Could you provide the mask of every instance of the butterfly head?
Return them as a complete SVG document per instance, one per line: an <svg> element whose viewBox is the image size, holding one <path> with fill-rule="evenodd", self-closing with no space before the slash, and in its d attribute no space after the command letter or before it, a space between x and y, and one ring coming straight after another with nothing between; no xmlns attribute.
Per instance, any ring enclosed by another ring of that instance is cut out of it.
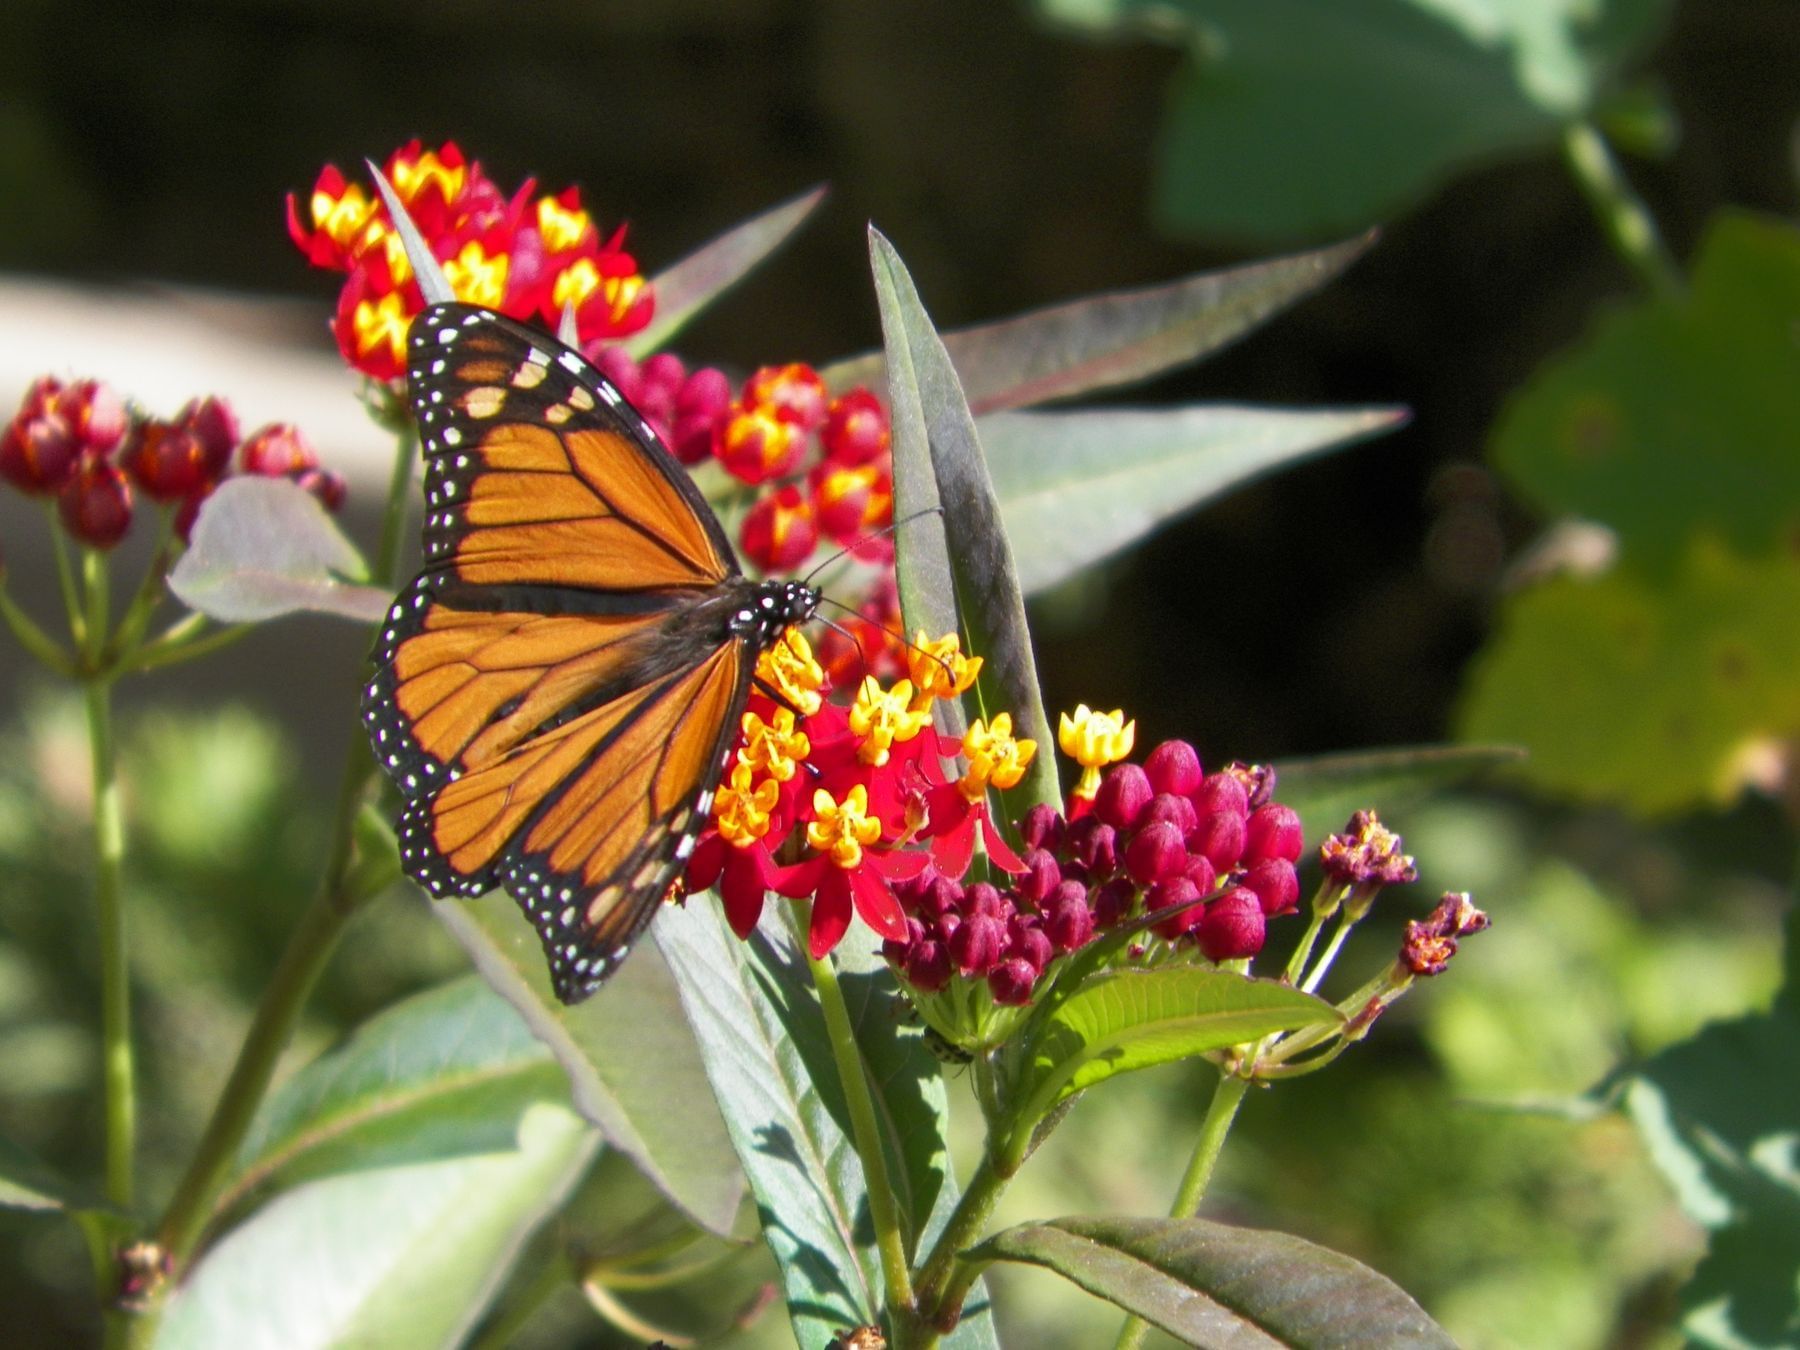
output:
<svg viewBox="0 0 1800 1350"><path fill-rule="evenodd" d="M747 602L734 614L731 626L734 633L749 637L757 649L765 649L774 645L788 628L805 622L813 616L820 604L820 591L802 582L790 580L783 582L767 581L757 584Z"/></svg>

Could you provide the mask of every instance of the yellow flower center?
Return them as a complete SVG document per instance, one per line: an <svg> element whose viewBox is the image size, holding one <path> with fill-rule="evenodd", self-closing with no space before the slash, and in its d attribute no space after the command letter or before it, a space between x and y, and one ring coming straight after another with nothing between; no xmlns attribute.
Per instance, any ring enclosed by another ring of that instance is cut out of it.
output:
<svg viewBox="0 0 1800 1350"><path fill-rule="evenodd" d="M808 844L814 849L829 856L831 862L841 869L850 870L860 865L864 849L878 842L882 829L880 821L868 815L868 792L861 783L851 787L840 804L826 789L815 789L813 801L815 819L808 823L806 833Z"/></svg>
<svg viewBox="0 0 1800 1350"><path fill-rule="evenodd" d="M968 801L977 801L990 785L1003 790L1016 786L1035 757L1036 742L1028 738L1014 739L1010 714L1002 711L986 724L980 719L975 720L965 733L962 742L963 752L969 762L969 768L957 785Z"/></svg>
<svg viewBox="0 0 1800 1350"><path fill-rule="evenodd" d="M779 693L783 701L804 716L813 716L822 704L821 690L825 681L824 670L814 658L809 642L797 628L790 627L776 644L761 654L758 661L757 677Z"/></svg>
<svg viewBox="0 0 1800 1350"><path fill-rule="evenodd" d="M466 167L451 168L443 163L433 151L424 151L417 160L410 163L403 161L395 163L390 174L390 180L401 200L409 205L430 184L437 184L444 202L454 202L462 192L467 176Z"/></svg>
<svg viewBox="0 0 1800 1350"><path fill-rule="evenodd" d="M736 847L746 847L763 838L771 827L770 815L778 799L778 785L772 778L753 785L754 771L750 765L740 762L733 767L728 784L721 786L715 797L714 814L720 835Z"/></svg>
<svg viewBox="0 0 1800 1350"><path fill-rule="evenodd" d="M592 224L590 214L581 208L567 209L554 197L545 197L537 203L537 225L547 250L552 253L565 252L577 246Z"/></svg>
<svg viewBox="0 0 1800 1350"><path fill-rule="evenodd" d="M915 738L932 721L929 709L919 710L914 700L912 682L902 679L889 691L884 693L873 676L865 676L849 714L849 725L852 732L863 739L858 751L859 760L874 767L884 766L889 761L891 745Z"/></svg>
<svg viewBox="0 0 1800 1350"><path fill-rule="evenodd" d="M915 639L915 649L908 652L908 674L916 690L914 701L916 706L923 706L933 699L948 699L958 696L972 686L983 664L983 658L966 656L961 653L959 636L954 632L931 642L923 630L918 630Z"/></svg>
<svg viewBox="0 0 1800 1350"><path fill-rule="evenodd" d="M340 197L333 198L327 193L315 192L311 198L310 207L315 226L348 252L376 209L374 203L357 184L348 184Z"/></svg>
<svg viewBox="0 0 1800 1350"><path fill-rule="evenodd" d="M794 776L798 763L810 753L810 741L805 732L798 730L794 714L789 708L777 708L771 722L764 722L755 712L745 712L741 723L745 740L738 757L741 764L765 773L778 782L787 782Z"/></svg>
<svg viewBox="0 0 1800 1350"><path fill-rule="evenodd" d="M1131 752L1135 739L1135 719L1126 722L1122 709L1107 713L1091 710L1084 704L1079 704L1073 716L1065 712L1059 717L1058 742L1063 752L1083 767L1083 773L1072 794L1090 801L1097 795L1103 766L1126 758Z"/></svg>
<svg viewBox="0 0 1800 1350"><path fill-rule="evenodd" d="M399 292L391 292L374 301L364 300L358 304L352 316L352 325L358 352L364 356L385 344L397 362L404 364L406 349L406 336L411 321Z"/></svg>
<svg viewBox="0 0 1800 1350"><path fill-rule="evenodd" d="M583 257L572 262L558 273L552 284L552 303L559 310L572 305L580 309L597 289L605 299L610 320L615 323L621 321L636 302L645 286L645 279L639 274L604 277L591 259Z"/></svg>
<svg viewBox="0 0 1800 1350"><path fill-rule="evenodd" d="M498 308L504 298L510 258L504 253L490 256L479 242L471 241L456 256L443 264L443 271L456 296L464 302Z"/></svg>

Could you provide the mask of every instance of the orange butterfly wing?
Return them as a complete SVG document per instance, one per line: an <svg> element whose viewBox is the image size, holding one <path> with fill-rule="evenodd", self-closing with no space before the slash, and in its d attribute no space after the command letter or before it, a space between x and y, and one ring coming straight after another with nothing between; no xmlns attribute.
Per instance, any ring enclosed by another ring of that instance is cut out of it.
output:
<svg viewBox="0 0 1800 1350"><path fill-rule="evenodd" d="M410 390L426 448L425 571L395 600L378 641L363 713L378 757L407 798L398 829L404 869L434 894L477 894L502 884L519 900L545 946L557 995L569 1003L587 995L609 974L653 915L703 825L748 692L756 651L767 636L768 590L741 577L725 535L697 490L634 411L579 355L497 315L441 304L413 321Z"/></svg>

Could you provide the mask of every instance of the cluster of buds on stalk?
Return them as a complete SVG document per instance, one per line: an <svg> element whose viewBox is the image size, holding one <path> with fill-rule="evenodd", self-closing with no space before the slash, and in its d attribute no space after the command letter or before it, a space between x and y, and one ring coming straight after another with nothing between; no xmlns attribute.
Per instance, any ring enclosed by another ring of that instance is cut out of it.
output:
<svg viewBox="0 0 1800 1350"><path fill-rule="evenodd" d="M274 423L243 437L236 415L225 400L214 397L196 398L170 419L152 418L126 406L116 393L96 380L65 383L45 376L30 386L17 413L0 433L0 479L28 495L55 498L63 528L79 543L101 550L114 548L130 531L137 494L169 512L174 533L184 541L203 502L233 472L292 479L334 511L344 502L345 484L339 475L321 468L316 454L296 427Z"/></svg>

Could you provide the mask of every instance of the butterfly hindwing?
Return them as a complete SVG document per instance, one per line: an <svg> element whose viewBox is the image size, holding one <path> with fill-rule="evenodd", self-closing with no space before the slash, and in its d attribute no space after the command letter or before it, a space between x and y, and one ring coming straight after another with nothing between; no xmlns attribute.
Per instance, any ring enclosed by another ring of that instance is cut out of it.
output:
<svg viewBox="0 0 1800 1350"><path fill-rule="evenodd" d="M436 896L475 895L502 884L520 903L546 950L556 995L567 1003L584 998L608 976L655 913L705 822L746 701L756 657L785 626L811 614L817 593L798 583L754 583L743 578L724 532L697 489L636 412L577 352L484 309L436 305L413 321L409 385L426 452L425 570L393 603L377 642L363 713L377 757L405 796L398 835L404 870Z"/></svg>

